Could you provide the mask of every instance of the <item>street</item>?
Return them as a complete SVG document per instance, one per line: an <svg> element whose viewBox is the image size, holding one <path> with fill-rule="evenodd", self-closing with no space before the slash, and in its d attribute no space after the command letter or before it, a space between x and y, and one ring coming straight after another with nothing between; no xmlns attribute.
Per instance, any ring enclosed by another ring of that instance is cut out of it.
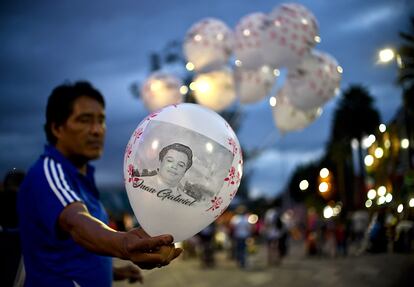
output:
<svg viewBox="0 0 414 287"><path fill-rule="evenodd" d="M306 257L301 246L294 247L291 253L278 266L266 267L266 250L264 246L259 246L258 251L248 256L248 267L243 270L237 267L236 263L228 258L227 254L219 251L216 255L216 267L209 269L202 268L200 262L197 258L184 259L181 257L162 269L147 270L143 271L144 277L144 286L151 287L162 287L167 286L184 287L229 287L250 286L265 287L276 286L280 287L333 286L337 287L346 286L358 287L367 286L383 287L396 286L408 286L414 279L414 254L398 254L394 253L380 254L365 254L358 256L352 255L342 258L312 257ZM131 284L124 282L115 282L114 287L138 286L139 284ZM122 264L120 261L115 264Z"/></svg>

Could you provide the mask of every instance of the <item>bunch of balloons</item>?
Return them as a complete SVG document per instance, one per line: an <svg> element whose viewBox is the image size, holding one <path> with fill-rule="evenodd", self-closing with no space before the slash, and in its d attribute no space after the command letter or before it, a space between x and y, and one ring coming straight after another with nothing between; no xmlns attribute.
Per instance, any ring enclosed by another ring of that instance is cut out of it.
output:
<svg viewBox="0 0 414 287"><path fill-rule="evenodd" d="M274 96L278 103L272 107L275 123L279 130L283 132L303 129L321 114L322 106L333 97L339 88L342 70L335 59L326 53L316 50L315 46L320 42L318 22L312 12L302 5L295 3L285 3L276 7L269 13L255 12L242 17L233 31L220 19L204 18L190 27L186 34L183 45L184 54L188 64L195 73L192 89L197 102L218 112L227 108L237 100L242 104L248 104L260 101L268 96L273 89L281 69L287 69L287 76L282 86ZM154 92L154 78L152 74L143 86L142 93L147 108L152 111L172 103L180 103L183 99L178 96L180 87L172 84L170 90L157 96ZM159 101L160 96L165 101Z"/></svg>

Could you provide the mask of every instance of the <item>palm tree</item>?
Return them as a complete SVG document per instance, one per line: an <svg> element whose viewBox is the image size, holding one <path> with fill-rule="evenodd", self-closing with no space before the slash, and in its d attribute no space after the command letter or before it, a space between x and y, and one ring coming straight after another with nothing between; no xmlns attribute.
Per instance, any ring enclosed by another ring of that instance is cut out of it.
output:
<svg viewBox="0 0 414 287"><path fill-rule="evenodd" d="M400 32L400 36L404 41L398 49L398 63L400 68L397 80L399 84L406 88L413 87L414 83L414 17L411 17L411 32L407 33L408 32Z"/></svg>
<svg viewBox="0 0 414 287"><path fill-rule="evenodd" d="M336 163L338 175L345 177L347 168L346 163L350 166L349 161L351 154L350 144L352 139L356 139L360 143L365 136L369 134L374 133L380 123L380 117L378 112L373 105L373 99L367 89L361 85L352 85L346 90L345 90L334 114L331 136L328 145L328 153L332 161ZM361 173L360 177L362 181L358 189L357 198L359 204L364 189L365 173L365 168L363 160L363 152L361 144L358 144L358 160ZM339 188L339 193L343 194L346 188L344 178L338 178ZM354 197L351 195L350 200Z"/></svg>
<svg viewBox="0 0 414 287"><path fill-rule="evenodd" d="M414 133L413 129L414 115L414 17L411 17L411 33L404 32L400 32L400 36L403 40L403 44L399 47L397 55L398 55L398 63L400 68L397 79L398 84L402 85L403 91L403 108L405 120L406 131L407 137L412 144L413 141L412 136ZM409 165L410 169L413 169L413 149L411 143L408 150L409 161Z"/></svg>

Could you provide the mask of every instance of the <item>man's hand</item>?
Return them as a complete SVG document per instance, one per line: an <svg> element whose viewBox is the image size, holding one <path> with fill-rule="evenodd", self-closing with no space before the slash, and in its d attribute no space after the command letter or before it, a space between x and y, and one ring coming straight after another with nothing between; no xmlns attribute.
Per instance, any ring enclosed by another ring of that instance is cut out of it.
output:
<svg viewBox="0 0 414 287"><path fill-rule="evenodd" d="M134 283L138 281L143 284L143 277L139 268L133 265L125 265L127 266L118 267L114 267L113 270L113 277L115 281L125 280L128 279L129 283Z"/></svg>
<svg viewBox="0 0 414 287"><path fill-rule="evenodd" d="M151 237L141 228L136 228L129 231L124 234L124 242L123 259L128 259L138 266L143 269L152 269L156 267L161 267L169 264L170 262L181 254L182 250L181 248L175 248L172 243L173 239L171 235L163 235Z"/></svg>

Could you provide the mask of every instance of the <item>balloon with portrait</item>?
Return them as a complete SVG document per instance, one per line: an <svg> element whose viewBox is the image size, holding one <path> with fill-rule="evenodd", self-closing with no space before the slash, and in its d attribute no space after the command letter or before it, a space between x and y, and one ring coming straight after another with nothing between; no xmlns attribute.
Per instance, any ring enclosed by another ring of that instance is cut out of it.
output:
<svg viewBox="0 0 414 287"><path fill-rule="evenodd" d="M241 148L235 133L225 120L215 112L205 107L195 104L184 103L170 106L150 115L139 124L133 133L127 145L124 160L124 173L125 185L130 203L139 223L147 233L153 236L164 234L172 234L175 242L184 240L194 235L207 226L224 212L235 195L241 180L243 164Z"/></svg>
<svg viewBox="0 0 414 287"><path fill-rule="evenodd" d="M242 18L240 20L236 26L234 33L234 53L236 60L236 65L245 69L256 69L266 64L262 56L263 42L265 23L269 22L269 18L266 14L259 12L249 14Z"/></svg>
<svg viewBox="0 0 414 287"><path fill-rule="evenodd" d="M277 100L276 105L272 109L273 118L276 126L282 134L292 131L298 131L303 129L312 123L316 118L320 116L322 112L321 108L313 109L315 110L305 112L294 107L289 101L287 97L285 88L282 88L278 93L276 98Z"/></svg>
<svg viewBox="0 0 414 287"><path fill-rule="evenodd" d="M266 97L271 90L276 81L275 76L273 70L267 66L263 66L259 68L254 70L248 70L241 68L235 69L235 82L237 94L241 104L247 104L257 102L261 100Z"/></svg>
<svg viewBox="0 0 414 287"><path fill-rule="evenodd" d="M224 65L227 63L232 52L233 44L233 34L229 27L222 21L214 18L206 18L192 25L188 31L187 31L183 46L185 56L188 62L191 62L194 66L194 71L200 71Z"/></svg>
<svg viewBox="0 0 414 287"><path fill-rule="evenodd" d="M209 72L205 73L201 73L197 75L194 79L193 84L193 88L194 96L198 104L205 106L218 112L223 110L228 107L234 102L236 98L235 85L233 76L233 72L227 68L222 68L222 69Z"/></svg>
<svg viewBox="0 0 414 287"><path fill-rule="evenodd" d="M333 57L326 53L314 50L311 54L304 58L300 64L295 69L289 69L285 84L286 95L293 106L304 111L310 111L323 105L333 97L338 92L342 73L342 69Z"/></svg>
<svg viewBox="0 0 414 287"><path fill-rule="evenodd" d="M284 67L291 68L298 64L303 56L309 53L319 40L319 30L316 18L306 7L296 3L285 3L275 8L269 15L270 21L266 23L263 44L263 58L268 65L279 68Z"/></svg>
<svg viewBox="0 0 414 287"><path fill-rule="evenodd" d="M180 91L182 85L182 81L175 76L167 73L161 72L154 72L146 79L142 86L141 91L142 99L144 104L149 111L155 111L163 107L173 104L177 104L183 102L183 96Z"/></svg>

